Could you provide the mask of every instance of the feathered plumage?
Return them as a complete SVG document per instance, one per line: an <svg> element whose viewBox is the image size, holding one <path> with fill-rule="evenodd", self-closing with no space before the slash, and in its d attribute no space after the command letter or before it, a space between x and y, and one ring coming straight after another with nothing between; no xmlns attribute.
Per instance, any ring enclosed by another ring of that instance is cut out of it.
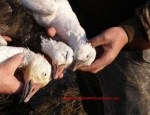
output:
<svg viewBox="0 0 150 115"><path fill-rule="evenodd" d="M32 11L34 17L37 23L43 27L48 27L46 28L53 27L55 28L57 33L67 44L73 48L74 54L74 58L75 62L78 62L75 66L74 70L82 66L89 66L94 60L96 56L96 52L94 48L90 45L92 44L87 43L81 44L83 43L82 41L88 42L87 41L87 39L86 34L84 30L81 26L79 22L68 1L66 0L31 0L21 0L24 6L25 6Z"/></svg>

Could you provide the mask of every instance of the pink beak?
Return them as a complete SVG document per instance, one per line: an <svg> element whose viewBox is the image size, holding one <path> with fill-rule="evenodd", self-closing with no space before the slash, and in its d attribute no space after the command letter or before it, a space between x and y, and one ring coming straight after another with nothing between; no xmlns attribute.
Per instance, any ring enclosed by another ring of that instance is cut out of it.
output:
<svg viewBox="0 0 150 115"><path fill-rule="evenodd" d="M58 64L55 64L53 70L53 78L56 79L57 79L59 75L63 72L65 68L65 64L63 65L58 66Z"/></svg>
<svg viewBox="0 0 150 115"><path fill-rule="evenodd" d="M35 83L31 80L27 80L25 84L24 91L23 89L22 99L24 102L28 102L33 95L40 89L41 85L41 83Z"/></svg>

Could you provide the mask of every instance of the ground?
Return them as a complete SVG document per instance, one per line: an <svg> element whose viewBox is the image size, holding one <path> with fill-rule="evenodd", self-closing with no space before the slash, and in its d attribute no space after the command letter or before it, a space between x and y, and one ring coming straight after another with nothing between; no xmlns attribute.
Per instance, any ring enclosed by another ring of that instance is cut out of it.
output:
<svg viewBox="0 0 150 115"><path fill-rule="evenodd" d="M69 72L67 72L64 77L63 79L57 80L52 80L48 85L37 92L31 99L28 103L20 103L19 105L20 96L22 95L1 95L0 98L0 114L3 115L86 115L86 114L83 109L83 106L81 100L66 100L62 98L69 97L80 97L80 95L76 79L75 73Z"/></svg>

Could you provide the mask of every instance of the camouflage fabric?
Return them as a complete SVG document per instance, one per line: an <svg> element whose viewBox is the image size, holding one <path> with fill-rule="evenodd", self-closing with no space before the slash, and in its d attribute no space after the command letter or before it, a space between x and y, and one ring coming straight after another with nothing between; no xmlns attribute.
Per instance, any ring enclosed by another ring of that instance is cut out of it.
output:
<svg viewBox="0 0 150 115"><path fill-rule="evenodd" d="M149 15L150 9L150 0L146 2L146 4L139 6L135 11L136 14L140 19L146 32L148 36L148 40L150 41L150 16L149 18L150 13Z"/></svg>
<svg viewBox="0 0 150 115"><path fill-rule="evenodd" d="M150 67L150 63L143 60L142 51L133 52L129 51L122 51L114 61L113 63L106 67L101 71L96 74L93 74L81 72L77 72L78 83L79 83L81 93L83 97L97 97L102 98L103 96L103 99L97 100L83 100L83 102L85 109L88 114L89 115L150 115ZM107 98L117 98L116 100L111 99L109 100L105 98Z"/></svg>

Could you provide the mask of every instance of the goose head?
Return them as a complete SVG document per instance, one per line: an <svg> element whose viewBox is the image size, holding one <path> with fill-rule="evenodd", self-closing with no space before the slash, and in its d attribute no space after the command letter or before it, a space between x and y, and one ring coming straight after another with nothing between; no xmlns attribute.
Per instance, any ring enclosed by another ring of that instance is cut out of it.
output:
<svg viewBox="0 0 150 115"><path fill-rule="evenodd" d="M64 43L59 41L58 43L57 41L50 39L46 39L41 36L42 41L41 44L41 48L43 52L51 58L53 67L53 75L54 79L57 79L58 77L58 75L60 71L62 72L63 70L68 68L71 64L73 60L73 51L69 46Z"/></svg>
<svg viewBox="0 0 150 115"><path fill-rule="evenodd" d="M25 60L29 60L29 59L26 58L30 58L30 61L28 63L26 67L25 68L21 67L23 71L24 75L24 79L25 85L22 96L22 100L25 102L28 102L31 97L41 88L47 85L52 78L51 77L51 66L47 60L42 56L40 54L36 54L32 52L30 54L28 53L29 54L24 54L26 59L23 60L23 64L25 64L28 62Z"/></svg>
<svg viewBox="0 0 150 115"><path fill-rule="evenodd" d="M75 48L74 49L74 56L73 67L73 71L74 71L79 68L83 66L89 66L94 60L96 56L96 52L95 48L92 47L90 43L86 43L88 42L83 40L78 40L80 41L77 41L77 44Z"/></svg>

